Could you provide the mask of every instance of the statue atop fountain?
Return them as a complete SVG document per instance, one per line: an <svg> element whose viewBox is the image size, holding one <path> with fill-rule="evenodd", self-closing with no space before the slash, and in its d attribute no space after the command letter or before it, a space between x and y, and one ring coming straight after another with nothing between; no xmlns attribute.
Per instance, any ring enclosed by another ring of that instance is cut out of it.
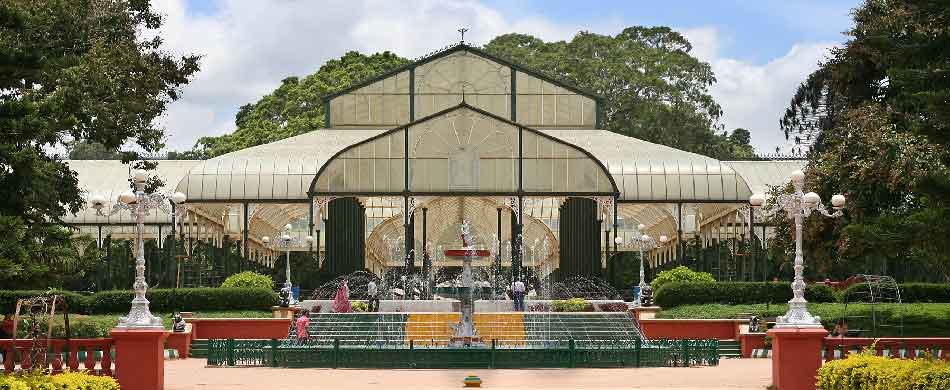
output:
<svg viewBox="0 0 950 390"><path fill-rule="evenodd" d="M449 249L444 252L446 257L462 258L462 284L460 297L461 309L461 322L455 326L455 333L450 340L450 346L485 346L484 342L477 334L473 320L473 288L472 261L477 258L490 256L490 251L482 249L477 249L474 244L468 220L464 220L461 226L461 239L464 246L460 249Z"/></svg>

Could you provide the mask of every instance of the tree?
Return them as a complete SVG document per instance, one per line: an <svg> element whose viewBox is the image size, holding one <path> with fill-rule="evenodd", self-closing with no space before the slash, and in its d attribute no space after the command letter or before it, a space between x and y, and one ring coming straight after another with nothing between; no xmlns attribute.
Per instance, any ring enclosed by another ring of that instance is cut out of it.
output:
<svg viewBox="0 0 950 390"><path fill-rule="evenodd" d="M867 0L852 13L856 25L848 32L849 39L843 47L831 51L827 60L799 87L780 123L787 136L814 143L807 172L817 192L827 198L836 190L846 190L849 198L845 221L809 221L805 232L808 245L819 251L832 237L834 246L827 261L867 265L876 272L892 272L898 262L923 262L942 275L943 280L950 278L950 260L945 233L950 229L950 221L940 218L950 213L946 192L950 174L950 79L947 75L950 68L950 12L943 1Z"/></svg>
<svg viewBox="0 0 950 390"><path fill-rule="evenodd" d="M195 148L197 154L207 157L212 157L238 150L298 135L324 127L324 117L323 96L340 90L356 82L382 73L407 63L406 59L389 52L377 53L369 56L350 51L340 58L328 61L315 72L302 80L297 77L288 77L283 80L281 86L255 103L242 106L235 118L236 129L233 133L215 137L204 137L199 139Z"/></svg>
<svg viewBox="0 0 950 390"><path fill-rule="evenodd" d="M555 78L588 88L605 97L605 129L629 136L722 159L751 157L751 147L737 144L727 135L716 133L722 126L717 122L723 113L707 89L716 81L710 65L699 60L689 54L693 47L683 35L667 27L646 27L636 26L627 28L614 37L581 31L569 42L545 42L530 35L508 34L497 37L484 46L484 50Z"/></svg>
<svg viewBox="0 0 950 390"><path fill-rule="evenodd" d="M178 98L180 89L198 69L198 56L176 57L161 50L161 37L142 38L161 26L161 17L150 8L149 1L75 0L11 0L0 3L0 83L0 130L4 135L0 140L0 214L13 232L23 228L22 236L40 242L58 237L54 227L67 212L77 212L83 203L75 174L56 152L73 143L100 144L105 151L117 152L122 145L133 143L146 152L157 151L162 145L163 130L152 123L165 110L168 103ZM0 275L10 275L7 271L18 267L29 268L34 252L19 250L5 250ZM0 235L0 247L15 248L20 233Z"/></svg>

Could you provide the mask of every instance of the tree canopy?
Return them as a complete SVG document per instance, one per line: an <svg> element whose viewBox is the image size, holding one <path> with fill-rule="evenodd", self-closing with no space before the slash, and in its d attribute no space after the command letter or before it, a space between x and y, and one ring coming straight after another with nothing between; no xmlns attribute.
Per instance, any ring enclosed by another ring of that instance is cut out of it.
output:
<svg viewBox="0 0 950 390"><path fill-rule="evenodd" d="M853 11L854 27L847 32L849 38L843 47L833 49L817 71L810 75L798 89L780 123L787 136L812 143L808 170L810 183L825 199L836 191L845 191L848 197L846 220L832 222L813 219L809 225L810 245L827 262L852 262L870 265L875 272L889 272L886 266L925 267L947 279L950 275L950 241L945 239L950 227L950 190L950 147L950 11L942 1L868 0ZM827 245L829 236L833 238L833 245Z"/></svg>
<svg viewBox="0 0 950 390"><path fill-rule="evenodd" d="M181 88L198 69L198 56L177 57L163 50L161 37L148 34L161 26L162 18L151 9L149 1L63 0L13 0L0 3L0 102L0 182L0 230L10 234L0 234L0 279L24 277L20 271L36 268L24 266L30 260L54 256L42 253L45 247L56 247L62 233L49 226L58 224L65 213L78 211L83 202L75 174L56 151L66 149L70 143L100 144L103 152L114 153L130 142L148 153L162 148L163 130L153 122L179 94Z"/></svg>
<svg viewBox="0 0 950 390"><path fill-rule="evenodd" d="M650 141L723 159L754 157L747 130L738 129L731 135L718 124L722 109L707 92L715 78L709 65L690 56L691 45L682 35L666 27L630 27L614 37L582 32L569 42L545 42L529 35L508 34L497 37L484 46L484 50L555 78L588 88L606 97L606 129ZM338 91L356 82L408 63L406 59L389 52L366 55L349 51L343 57L329 61L312 74L303 78L289 77L274 91L254 103L243 106L236 116L234 133L201 138L194 149L198 154L211 157L323 128L324 109L321 96Z"/></svg>

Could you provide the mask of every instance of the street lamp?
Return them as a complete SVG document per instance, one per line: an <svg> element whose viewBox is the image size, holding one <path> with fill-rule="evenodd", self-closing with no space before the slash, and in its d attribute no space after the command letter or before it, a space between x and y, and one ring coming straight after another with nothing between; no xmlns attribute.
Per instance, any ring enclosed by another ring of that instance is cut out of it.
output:
<svg viewBox="0 0 950 390"><path fill-rule="evenodd" d="M135 170L132 177L136 192L127 191L119 195L118 200L108 213L102 213L107 202L104 196L98 195L92 197L90 204L96 211L98 215L105 216L113 215L123 210L127 210L134 217L136 224L136 245L137 251L135 263L135 269L136 273L133 285L135 296L131 303L131 308L127 317L120 317L118 328L163 328L161 319L152 315L149 308L149 303L146 298L147 284L145 277L146 261L144 255L144 225L145 217L149 215L151 210L158 209L170 214L169 201L179 205L187 200L183 193L176 193L170 196L162 194L145 194L145 186L149 176L148 172L143 170Z"/></svg>
<svg viewBox="0 0 950 390"><path fill-rule="evenodd" d="M292 290L290 262L290 252L292 248L302 247L313 242L313 238L314 237L307 235L302 242L298 237L292 237L290 233L292 229L292 224L287 224L275 243L275 247L279 250L285 251L285 278L284 289ZM265 236L261 238L265 244L269 243L270 238Z"/></svg>
<svg viewBox="0 0 950 390"><path fill-rule="evenodd" d="M802 235L803 219L815 211L827 217L834 218L843 216L842 208L845 204L845 197L838 193L831 198L833 212L829 212L822 203L819 195L813 192L803 193L805 174L800 170L796 170L791 175L791 179L794 189L794 194L780 194L771 205L778 206L769 210L763 209L764 215L773 215L780 209L784 209L788 217L794 221L795 227L795 242L794 279L791 285L794 297L789 301L789 308L786 314L777 318L776 323L777 327L803 328L808 327L821 327L820 317L811 315L807 310L807 302L804 297L805 283L803 277L803 254ZM758 193L750 196L749 203L752 208L764 207L766 200L765 194Z"/></svg>
<svg viewBox="0 0 950 390"><path fill-rule="evenodd" d="M637 225L637 232L641 235L630 239L628 245L634 245L638 248L640 261L639 270L639 288L640 292L637 296L635 303L636 307L641 305L641 298L645 289L649 289L649 285L646 281L644 263L644 251L648 251L665 245L669 240L666 235L661 235L658 241L650 236L642 232L647 228L644 224ZM626 246L622 237L616 237L615 242L618 246Z"/></svg>

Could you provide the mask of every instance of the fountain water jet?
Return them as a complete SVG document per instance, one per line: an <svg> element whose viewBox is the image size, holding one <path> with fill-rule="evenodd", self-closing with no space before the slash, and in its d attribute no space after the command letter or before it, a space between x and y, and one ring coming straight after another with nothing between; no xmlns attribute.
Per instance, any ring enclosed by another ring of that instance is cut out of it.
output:
<svg viewBox="0 0 950 390"><path fill-rule="evenodd" d="M485 344L476 332L473 319L473 288L472 261L477 258L490 256L490 251L475 248L468 220L464 220L461 226L461 237L463 244L462 249L450 249L444 251L445 257L462 258L462 284L460 297L461 309L461 322L455 326L455 333L450 339L450 346L480 346L484 348Z"/></svg>

